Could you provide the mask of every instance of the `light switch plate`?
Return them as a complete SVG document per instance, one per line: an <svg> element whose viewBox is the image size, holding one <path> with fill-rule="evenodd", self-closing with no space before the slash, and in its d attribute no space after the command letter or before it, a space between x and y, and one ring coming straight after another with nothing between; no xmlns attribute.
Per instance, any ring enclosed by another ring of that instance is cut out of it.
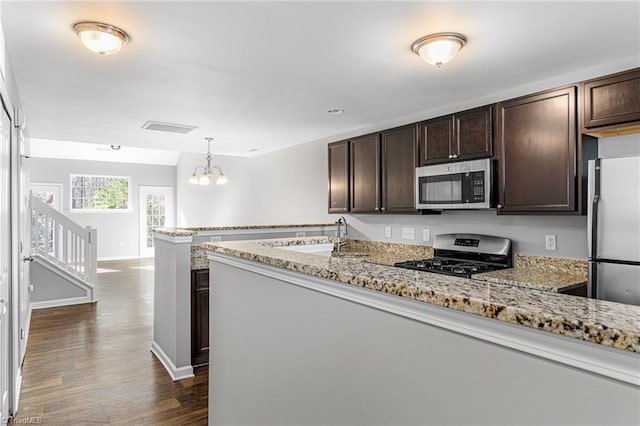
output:
<svg viewBox="0 0 640 426"><path fill-rule="evenodd" d="M385 229L385 237L387 238L391 238L392 234L392 231L391 226L386 226Z"/></svg>
<svg viewBox="0 0 640 426"><path fill-rule="evenodd" d="M413 240L415 239L415 228L407 228L403 227L402 230L402 239Z"/></svg>
<svg viewBox="0 0 640 426"><path fill-rule="evenodd" d="M430 241L430 230L428 229L423 229L423 241Z"/></svg>

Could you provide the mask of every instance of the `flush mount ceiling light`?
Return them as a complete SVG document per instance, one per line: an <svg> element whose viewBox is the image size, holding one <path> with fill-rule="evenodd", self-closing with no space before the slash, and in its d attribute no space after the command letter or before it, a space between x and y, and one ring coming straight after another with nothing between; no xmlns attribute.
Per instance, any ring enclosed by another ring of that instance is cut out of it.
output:
<svg viewBox="0 0 640 426"><path fill-rule="evenodd" d="M462 34L447 32L428 35L417 40L411 45L411 50L422 58L426 62L435 65L439 67L443 64L451 60L466 44L466 39Z"/></svg>
<svg viewBox="0 0 640 426"><path fill-rule="evenodd" d="M212 159L212 155L210 151L210 145L213 138L208 137L204 139L208 142L208 149L206 157L207 162L205 166L197 166L194 171L188 182L192 184L209 185L211 181L212 169L218 169L218 175L216 179L216 185L222 185L227 183L228 181L220 167L216 165L212 166L211 163ZM202 173L198 176L198 170L202 168Z"/></svg>
<svg viewBox="0 0 640 426"><path fill-rule="evenodd" d="M116 53L121 50L124 45L128 43L130 39L127 33L123 30L115 26L103 23L90 21L82 21L73 25L73 29L76 33L84 45L91 51L104 55L108 55Z"/></svg>

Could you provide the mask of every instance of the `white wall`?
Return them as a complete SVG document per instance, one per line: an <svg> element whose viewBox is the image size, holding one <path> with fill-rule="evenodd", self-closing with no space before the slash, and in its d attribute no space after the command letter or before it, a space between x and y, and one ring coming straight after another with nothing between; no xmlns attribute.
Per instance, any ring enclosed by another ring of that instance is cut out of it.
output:
<svg viewBox="0 0 640 426"><path fill-rule="evenodd" d="M228 184L221 186L214 185L202 186L186 183L196 166L204 164L204 155L182 154L177 166L178 226L212 226L235 225L294 224L335 221L326 211L327 164L326 143L315 142L296 146L253 158L214 156L214 164L220 165L229 180Z"/></svg>
<svg viewBox="0 0 640 426"><path fill-rule="evenodd" d="M176 167L172 166L144 165L125 163L118 163L72 160L61 160L37 158L32 158L28 160L31 173L31 181L41 183L58 183L63 185L62 204L62 212L74 221L83 226L90 226L98 229L98 259L138 257L139 253L139 233L138 198L140 185L159 186L169 186L175 189L176 173ZM131 199L130 210L125 212L75 212L70 210L70 174L81 174L127 176L131 178Z"/></svg>
<svg viewBox="0 0 640 426"><path fill-rule="evenodd" d="M213 155L213 165L219 165L230 181L225 185L219 185L211 184L207 186L194 185L187 182L196 167L206 164L205 154L182 153L176 168L177 208L176 222L179 227L250 224L252 217L249 207L250 203L251 187L250 159L246 158ZM214 182L217 175L213 175Z"/></svg>
<svg viewBox="0 0 640 426"><path fill-rule="evenodd" d="M633 156L640 156L640 134L634 134L632 135L618 136L599 140L598 148L599 150L599 157L604 158L626 157Z"/></svg>
<svg viewBox="0 0 640 426"><path fill-rule="evenodd" d="M223 187L196 187L186 183L196 163L191 156L182 156L178 168L178 213L180 226L213 225L232 225L304 223L336 221L339 216L327 214L327 148L325 142L314 142L292 147L251 159L223 158L219 161L231 182ZM429 228L432 240L435 234L453 232L473 232L507 237L513 240L515 253L585 259L587 255L586 216L520 215L499 216L493 211L445 211L439 216L401 215L347 215L350 238L423 244L421 230ZM640 134L600 140L601 156L606 157L640 154ZM557 251L545 251L544 244L546 234L557 235ZM414 227L416 240L400 239L402 227ZM392 238L384 238L384 226L392 226Z"/></svg>

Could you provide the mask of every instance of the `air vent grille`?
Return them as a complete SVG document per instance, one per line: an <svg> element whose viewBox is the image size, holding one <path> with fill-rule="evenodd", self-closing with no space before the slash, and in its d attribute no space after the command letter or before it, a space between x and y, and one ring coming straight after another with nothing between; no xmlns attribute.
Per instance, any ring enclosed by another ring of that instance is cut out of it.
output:
<svg viewBox="0 0 640 426"><path fill-rule="evenodd" d="M159 122L149 121L142 126L142 129L147 130L158 131L172 133L185 134L190 132L193 130L198 128L197 126L193 126L177 124Z"/></svg>

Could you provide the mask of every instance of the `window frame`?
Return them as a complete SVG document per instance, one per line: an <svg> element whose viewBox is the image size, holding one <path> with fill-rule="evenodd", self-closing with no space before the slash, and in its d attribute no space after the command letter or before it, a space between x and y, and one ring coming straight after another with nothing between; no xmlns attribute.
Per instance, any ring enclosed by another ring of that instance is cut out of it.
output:
<svg viewBox="0 0 640 426"><path fill-rule="evenodd" d="M94 174L72 173L71 172L69 180L69 213L127 213L133 211L132 202L132 178L129 176L105 175L101 174ZM108 178L123 179L127 179L127 209L97 209L73 208L73 181L74 177Z"/></svg>

